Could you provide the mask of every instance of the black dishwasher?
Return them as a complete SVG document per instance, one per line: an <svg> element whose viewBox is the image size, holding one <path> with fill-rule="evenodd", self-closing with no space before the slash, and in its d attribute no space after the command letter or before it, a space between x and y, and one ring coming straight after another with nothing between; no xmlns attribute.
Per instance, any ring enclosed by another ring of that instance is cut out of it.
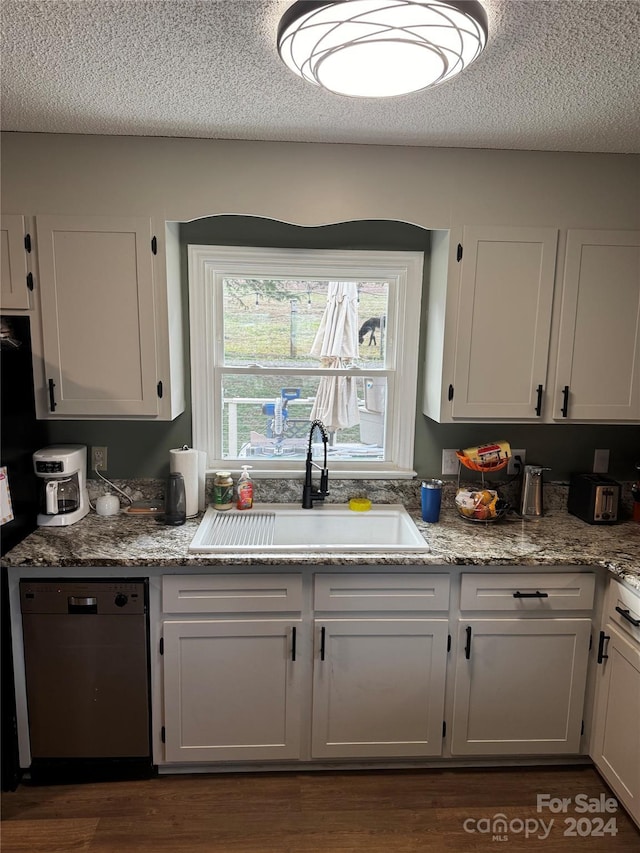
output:
<svg viewBox="0 0 640 853"><path fill-rule="evenodd" d="M26 686L32 763L30 768L32 781L48 783L58 781L148 777L153 771L151 754L148 601L148 580L111 579L107 580L24 580L19 582L24 640Z"/></svg>

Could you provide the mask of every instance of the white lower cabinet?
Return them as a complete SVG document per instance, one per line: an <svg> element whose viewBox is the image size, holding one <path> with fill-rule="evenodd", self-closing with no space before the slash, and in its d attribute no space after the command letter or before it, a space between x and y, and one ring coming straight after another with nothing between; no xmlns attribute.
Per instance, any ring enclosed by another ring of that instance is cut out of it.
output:
<svg viewBox="0 0 640 853"><path fill-rule="evenodd" d="M442 573L416 573L398 571L390 573L317 573L313 582L315 622L314 631L312 732L312 758L339 758L414 757L441 755L442 749L448 635L450 576Z"/></svg>
<svg viewBox="0 0 640 853"><path fill-rule="evenodd" d="M171 762L233 761L298 758L300 753L300 665L295 659L295 647L300 621L261 620L197 621L164 621L165 759Z"/></svg>
<svg viewBox="0 0 640 853"><path fill-rule="evenodd" d="M312 754L313 758L429 756L441 755L448 628L448 619L316 619L314 635L316 648L313 675Z"/></svg>
<svg viewBox="0 0 640 853"><path fill-rule="evenodd" d="M534 755L575 754L580 751L583 713L591 633L591 612L594 594L594 574L590 572L559 573L495 574L463 574L461 581L461 617L458 623L451 750L453 755ZM584 611L583 618L567 614L572 611ZM491 611L499 612L501 618L489 616ZM474 615L465 619L465 609Z"/></svg>
<svg viewBox="0 0 640 853"><path fill-rule="evenodd" d="M603 629L598 646L598 665L596 695L596 714L591 754L595 764L620 801L640 826L640 597L611 580Z"/></svg>
<svg viewBox="0 0 640 853"><path fill-rule="evenodd" d="M582 755L582 725L596 575L590 570L530 572L407 571L399 566L339 572L300 567L293 571L163 576L162 581L162 635L164 762L168 765L232 762L426 759L435 758ZM617 695L631 691L631 702L638 702L639 654L614 659L614 644L607 665L615 702L610 717L619 728L631 711L619 706ZM604 757L623 777L627 772L623 750L613 746L614 730L603 748Z"/></svg>
<svg viewBox="0 0 640 853"><path fill-rule="evenodd" d="M180 614L173 618L165 616L162 625L165 761L184 763L235 761L286 760L300 758L300 725L301 689L304 663L298 653L300 640L302 579L298 573L232 574L211 575L167 575L162 578L162 609L165 614Z"/></svg>
<svg viewBox="0 0 640 853"><path fill-rule="evenodd" d="M463 652L456 668L453 728L451 750L454 755L492 755L569 754L579 752L591 625L591 619L515 619L462 620L458 630L458 649Z"/></svg>

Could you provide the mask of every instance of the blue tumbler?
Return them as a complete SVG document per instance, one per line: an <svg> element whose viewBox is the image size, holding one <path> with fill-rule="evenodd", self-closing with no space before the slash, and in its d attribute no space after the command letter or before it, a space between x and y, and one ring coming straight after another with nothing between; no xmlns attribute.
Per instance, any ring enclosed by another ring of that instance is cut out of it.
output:
<svg viewBox="0 0 640 853"><path fill-rule="evenodd" d="M422 519L426 522L435 522L439 521L443 481L436 479L422 481L421 492L421 501Z"/></svg>

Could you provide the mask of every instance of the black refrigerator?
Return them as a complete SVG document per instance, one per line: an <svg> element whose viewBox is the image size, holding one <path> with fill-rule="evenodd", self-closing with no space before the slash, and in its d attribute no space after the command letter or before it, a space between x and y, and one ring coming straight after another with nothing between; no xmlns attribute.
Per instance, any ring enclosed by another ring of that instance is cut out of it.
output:
<svg viewBox="0 0 640 853"><path fill-rule="evenodd" d="M25 316L1 315L0 320L0 335L1 397L0 466L5 467L8 479L13 518L0 527L0 545L2 556L35 529L38 509L38 486L32 465L32 453L47 443L45 424L36 420L31 347L30 318ZM3 791L14 790L20 779L17 739L7 569L1 568L1 588L0 708L1 720L0 732L1 782Z"/></svg>

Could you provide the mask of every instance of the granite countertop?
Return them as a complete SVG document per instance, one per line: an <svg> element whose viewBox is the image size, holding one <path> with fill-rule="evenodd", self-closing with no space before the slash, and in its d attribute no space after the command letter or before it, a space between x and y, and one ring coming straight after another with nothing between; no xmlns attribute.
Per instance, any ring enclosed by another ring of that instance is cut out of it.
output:
<svg viewBox="0 0 640 853"><path fill-rule="evenodd" d="M200 516L179 527L164 526L151 518L125 515L101 517L92 512L83 520L70 527L39 528L3 557L2 564L8 567L164 566L197 567L204 566L295 565L465 565L536 566L591 565L605 568L640 591L640 524L628 521L612 525L590 525L560 509L553 509L540 519L524 521L513 514L495 524L465 522L452 508L443 507L439 523L422 523L419 512L408 508L430 549L422 553L386 553L350 554L310 552L279 554L227 554L189 555L188 547L200 520Z"/></svg>

